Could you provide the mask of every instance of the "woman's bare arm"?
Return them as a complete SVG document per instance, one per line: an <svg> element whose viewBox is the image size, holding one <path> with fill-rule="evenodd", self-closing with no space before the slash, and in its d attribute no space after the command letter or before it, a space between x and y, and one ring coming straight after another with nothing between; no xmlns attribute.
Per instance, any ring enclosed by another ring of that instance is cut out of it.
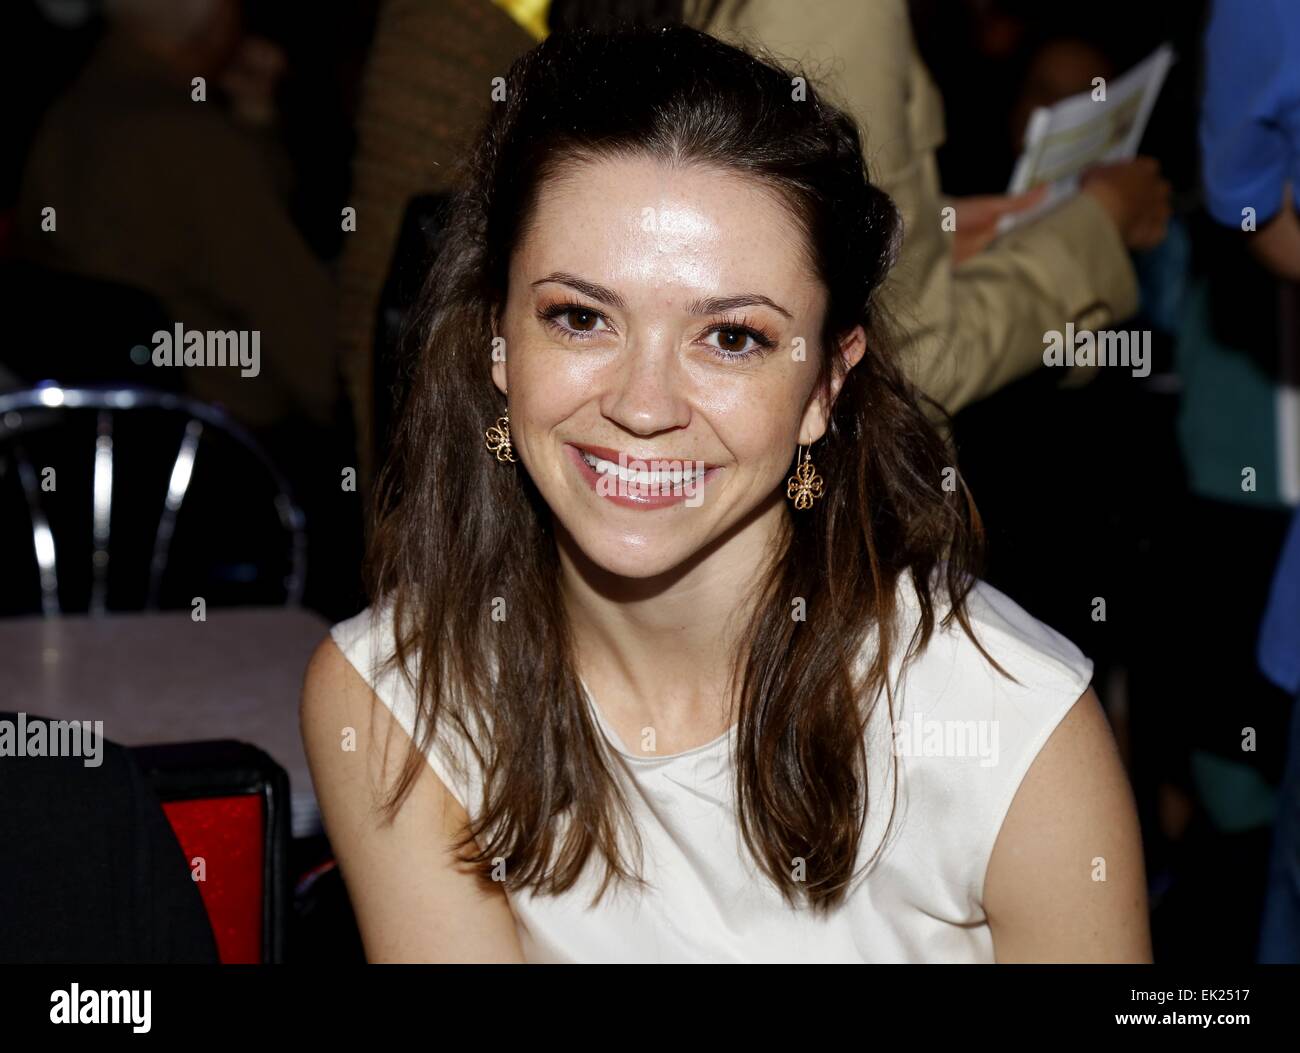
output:
<svg viewBox="0 0 1300 1053"><path fill-rule="evenodd" d="M378 806L384 789L392 786L409 749L410 739L329 637L315 651L307 669L300 709L301 730L324 824L352 903L369 962L523 962L524 958L504 889L485 890L472 872L456 864L450 845L468 823L468 816L431 767L425 765L392 824L384 824ZM342 749L344 728L355 729L356 751Z"/></svg>
<svg viewBox="0 0 1300 1053"><path fill-rule="evenodd" d="M998 836L986 873L984 902L998 962L1151 962L1151 943L1142 845L1133 795L1105 714L1095 693L1089 688L1072 707L1039 753L1022 782Z"/></svg>

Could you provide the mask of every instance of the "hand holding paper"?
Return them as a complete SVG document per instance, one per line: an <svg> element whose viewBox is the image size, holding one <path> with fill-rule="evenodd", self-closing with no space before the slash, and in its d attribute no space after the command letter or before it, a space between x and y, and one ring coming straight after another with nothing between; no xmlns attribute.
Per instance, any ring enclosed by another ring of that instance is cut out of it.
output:
<svg viewBox="0 0 1300 1053"><path fill-rule="evenodd" d="M999 223L1004 217L1039 206L1047 193L1047 188L1042 186L1020 194L971 196L951 199L955 213L955 227L952 256L953 266L959 265L985 248L997 237Z"/></svg>
<svg viewBox="0 0 1300 1053"><path fill-rule="evenodd" d="M1107 84L1099 77L1093 90L1070 97L1049 108L1038 108L1030 117L1024 137L1024 148L1010 183L1009 193L1016 194L1044 184L1050 188L1039 207L1009 215L999 221L998 233L1003 233L1051 208L1079 192L1085 171L1134 159L1174 55L1172 48L1166 44L1122 76ZM1145 176L1135 169L1128 175L1110 180L1112 193L1099 193L1114 218L1118 211L1126 222L1121 228L1138 237L1129 216L1130 209L1117 198L1136 192ZM1150 233L1143 228L1141 242Z"/></svg>
<svg viewBox="0 0 1300 1053"><path fill-rule="evenodd" d="M1082 191L1095 196L1114 222L1128 248L1139 251L1152 248L1163 241L1172 209L1169 202L1170 183L1161 176L1159 163L1148 156L1130 161L1100 166L1087 170L1080 179Z"/></svg>

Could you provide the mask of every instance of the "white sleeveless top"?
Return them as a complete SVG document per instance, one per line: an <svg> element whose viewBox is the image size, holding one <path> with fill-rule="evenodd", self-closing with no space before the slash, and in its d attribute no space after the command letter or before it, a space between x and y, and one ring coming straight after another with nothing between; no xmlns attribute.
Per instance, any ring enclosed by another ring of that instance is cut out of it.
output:
<svg viewBox="0 0 1300 1053"><path fill-rule="evenodd" d="M667 757L630 753L587 694L626 792L644 849L645 890L612 884L595 908L590 905L605 863L595 852L575 886L560 897L511 892L508 896L526 959L531 962L993 962L993 945L982 903L983 880L995 841L1020 783L1042 745L1091 681L1092 663L1077 647L986 583L978 582L968 602L971 623L982 645L1019 684L993 670L959 626L937 631L896 687L893 728L882 696L868 724L868 814L857 865L860 870L880 845L896 786L898 793L887 845L829 917L789 906L754 864L737 830L730 754L735 728L709 744ZM400 672L376 678L372 664L392 651L388 608L373 607L331 629L336 643L409 735L414 727L414 696ZM463 738L441 728L427 761L471 817L481 809L482 779ZM920 612L910 584L899 586L904 646ZM461 778L452 755L466 768Z"/></svg>

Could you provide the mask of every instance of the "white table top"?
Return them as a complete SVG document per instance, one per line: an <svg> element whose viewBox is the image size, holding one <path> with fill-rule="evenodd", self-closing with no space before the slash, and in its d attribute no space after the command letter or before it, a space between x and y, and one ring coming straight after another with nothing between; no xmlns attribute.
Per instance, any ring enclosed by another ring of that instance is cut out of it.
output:
<svg viewBox="0 0 1300 1053"><path fill-rule="evenodd" d="M329 623L305 608L262 608L208 608L206 621L195 622L188 611L125 612L94 618L84 615L0 619L0 708L53 719L103 720L103 736L128 747L210 739L237 739L260 747L286 769L290 780L294 837L319 832L320 821L298 726L298 707L303 675L311 653L328 632Z"/></svg>

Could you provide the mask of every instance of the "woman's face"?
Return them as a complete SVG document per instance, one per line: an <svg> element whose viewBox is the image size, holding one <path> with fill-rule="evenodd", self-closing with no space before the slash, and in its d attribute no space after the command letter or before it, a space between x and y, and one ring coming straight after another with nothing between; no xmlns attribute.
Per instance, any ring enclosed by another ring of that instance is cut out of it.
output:
<svg viewBox="0 0 1300 1053"><path fill-rule="evenodd" d="M542 189L532 223L511 259L508 298L498 325L506 354L493 365L494 381L508 397L512 443L519 458L558 521L592 562L614 575L643 578L671 571L719 539L755 536L754 524L777 524L796 447L814 442L825 432L826 414L817 386L826 291L805 263L802 233L784 208L754 180L703 166L674 170L651 160L631 158L585 163ZM841 346L848 364L856 363L864 346L861 328Z"/></svg>

